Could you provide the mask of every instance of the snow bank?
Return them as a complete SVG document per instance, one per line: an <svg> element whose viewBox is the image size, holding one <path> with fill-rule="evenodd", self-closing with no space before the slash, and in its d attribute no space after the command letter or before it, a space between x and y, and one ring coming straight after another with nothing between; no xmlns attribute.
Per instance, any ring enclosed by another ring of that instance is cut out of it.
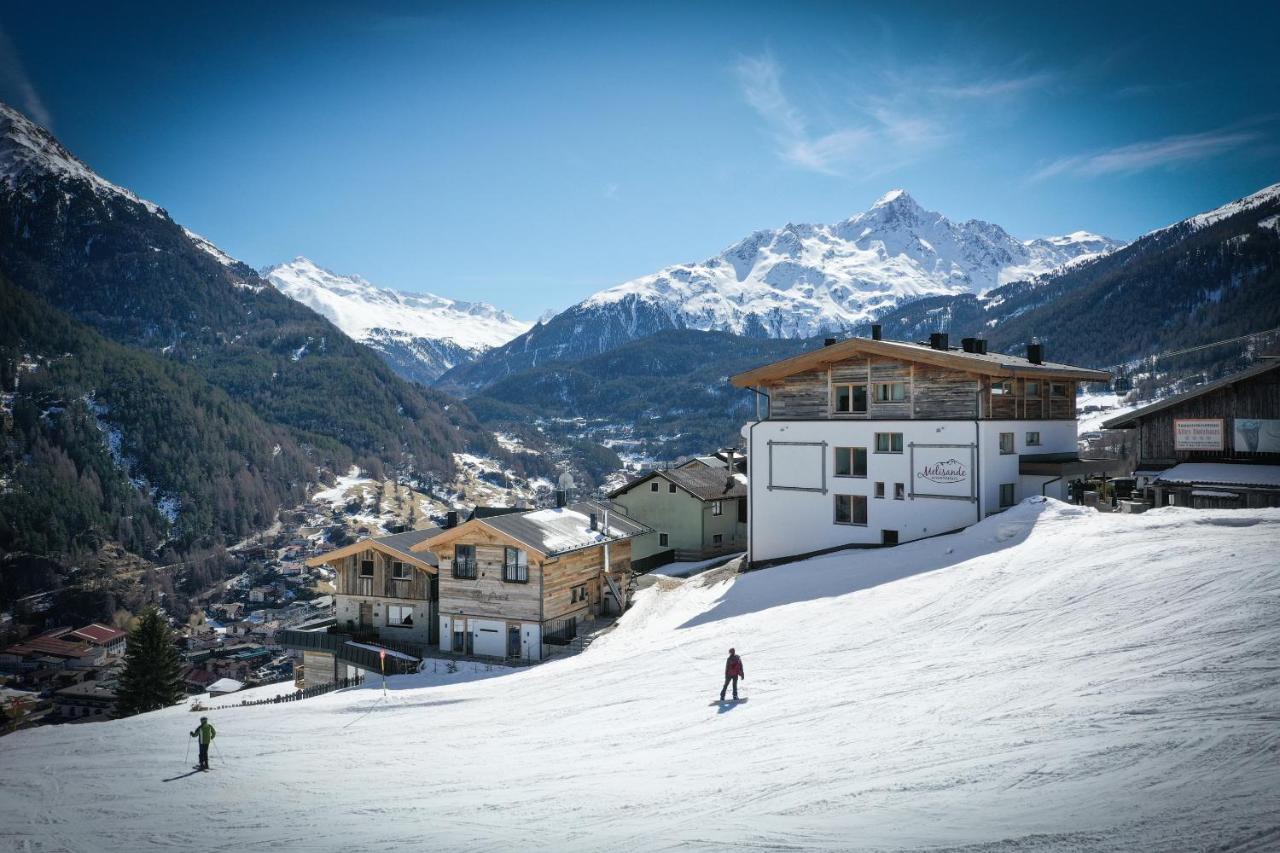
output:
<svg viewBox="0 0 1280 853"><path fill-rule="evenodd" d="M426 687L423 675L390 679L385 699L376 685L285 705L213 711L219 734L213 773L189 776L183 757L194 715L180 708L109 723L36 729L0 738L0 826L17 849L240 849L264 843L318 850L784 850L1060 850L1267 849L1280 823L1277 709L1280 705L1280 510L1195 511L1168 507L1139 515L1101 514L1047 502L1023 504L959 534L883 550L846 552L714 583L717 572L683 582L661 577L611 631L578 656L494 677ZM747 704L710 706L731 644L744 656Z"/></svg>

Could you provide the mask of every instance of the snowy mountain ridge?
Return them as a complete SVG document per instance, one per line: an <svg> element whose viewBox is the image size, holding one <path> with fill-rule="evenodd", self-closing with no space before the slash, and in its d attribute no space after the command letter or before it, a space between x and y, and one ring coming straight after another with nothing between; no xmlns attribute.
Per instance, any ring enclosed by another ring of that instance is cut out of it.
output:
<svg viewBox="0 0 1280 853"><path fill-rule="evenodd" d="M357 275L341 275L324 268L302 255L289 262L261 269L260 274L284 294L322 314L352 338L384 353L393 348L420 362L432 380L443 371L486 350L504 344L533 326L488 303L459 301L429 293L405 293L377 286Z"/></svg>
<svg viewBox="0 0 1280 853"><path fill-rule="evenodd" d="M1034 278L1103 257L1121 246L1119 242L1084 231L1020 242L998 225L974 219L956 223L939 213L925 210L904 190L894 190L881 197L870 209L833 225L788 224L782 228L759 230L706 261L671 266L596 293L507 343L440 377L439 386L465 394L522 371L554 362L580 360L671 328L726 332L758 338L806 338L828 333L845 334L899 307L929 297L983 293L1011 281Z"/></svg>
<svg viewBox="0 0 1280 853"><path fill-rule="evenodd" d="M1163 233L1179 227L1187 227L1193 229L1203 228L1240 213L1258 208L1280 199L1280 183L1276 183L1244 197L1230 202L1212 210L1196 215L1167 226L1148 232L1147 236Z"/></svg>
<svg viewBox="0 0 1280 853"><path fill-rule="evenodd" d="M780 229L760 230L715 256L700 263L675 265L594 294L581 304L592 308L642 301L670 315L677 326L744 334L759 326L772 337L803 337L850 328L900 304L923 297L961 293L981 293L1008 282L1026 279L1112 251L1123 244L1085 231L1019 242L998 225L974 219L956 223L939 213L924 209L903 189L886 193L868 210L833 225L789 224Z"/></svg>
<svg viewBox="0 0 1280 853"><path fill-rule="evenodd" d="M103 178L68 150L48 131L29 119L15 108L0 101L0 180L14 188L21 184L23 178L33 175L54 175L86 182L98 193L119 196L144 206L152 213L160 212L158 206Z"/></svg>

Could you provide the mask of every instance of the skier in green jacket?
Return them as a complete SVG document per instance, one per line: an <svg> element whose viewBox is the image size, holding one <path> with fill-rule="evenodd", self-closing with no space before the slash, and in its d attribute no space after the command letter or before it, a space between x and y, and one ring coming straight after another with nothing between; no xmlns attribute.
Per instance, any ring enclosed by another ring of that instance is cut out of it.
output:
<svg viewBox="0 0 1280 853"><path fill-rule="evenodd" d="M210 744L216 735L216 730L208 721L208 717L201 717L200 725L190 733L192 737L199 737L199 760L198 769L207 771L209 767L208 753Z"/></svg>

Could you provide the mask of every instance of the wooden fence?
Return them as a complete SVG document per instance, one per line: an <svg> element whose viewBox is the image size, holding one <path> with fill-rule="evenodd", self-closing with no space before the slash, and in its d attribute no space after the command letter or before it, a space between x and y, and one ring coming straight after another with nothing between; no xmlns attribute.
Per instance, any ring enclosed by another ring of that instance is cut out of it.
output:
<svg viewBox="0 0 1280 853"><path fill-rule="evenodd" d="M325 684L317 685L268 698L257 700L244 700L237 704L207 708L195 702L189 710L194 711L223 710L231 708L263 705L297 701L325 694L332 691L357 686L363 683L365 679L361 674L348 678L344 678Z"/></svg>

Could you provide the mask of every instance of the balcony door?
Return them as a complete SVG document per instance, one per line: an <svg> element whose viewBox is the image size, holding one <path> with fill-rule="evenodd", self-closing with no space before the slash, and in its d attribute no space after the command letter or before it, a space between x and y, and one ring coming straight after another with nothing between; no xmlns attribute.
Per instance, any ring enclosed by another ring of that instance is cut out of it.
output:
<svg viewBox="0 0 1280 853"><path fill-rule="evenodd" d="M373 621L372 604L367 602L361 602L359 605L359 627L373 627Z"/></svg>

